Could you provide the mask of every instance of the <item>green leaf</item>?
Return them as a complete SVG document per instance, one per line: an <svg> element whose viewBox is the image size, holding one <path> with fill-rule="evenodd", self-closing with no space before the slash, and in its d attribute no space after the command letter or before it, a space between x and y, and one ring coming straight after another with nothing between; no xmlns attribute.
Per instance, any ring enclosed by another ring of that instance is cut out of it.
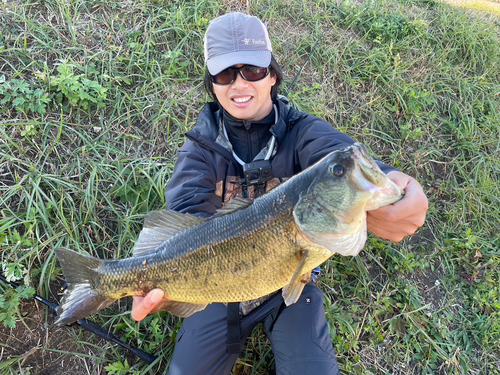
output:
<svg viewBox="0 0 500 375"><path fill-rule="evenodd" d="M21 299L27 299L31 298L34 294L35 293L35 289L32 287L24 285L20 285L16 290L18 294Z"/></svg>
<svg viewBox="0 0 500 375"><path fill-rule="evenodd" d="M25 99L22 97L18 97L12 102L13 106L18 107L22 106L25 102Z"/></svg>
<svg viewBox="0 0 500 375"><path fill-rule="evenodd" d="M5 314L1 314L0 312L0 321L2 321L4 326L7 328L10 328L15 329L16 327L16 321L15 316L12 315L8 316Z"/></svg>

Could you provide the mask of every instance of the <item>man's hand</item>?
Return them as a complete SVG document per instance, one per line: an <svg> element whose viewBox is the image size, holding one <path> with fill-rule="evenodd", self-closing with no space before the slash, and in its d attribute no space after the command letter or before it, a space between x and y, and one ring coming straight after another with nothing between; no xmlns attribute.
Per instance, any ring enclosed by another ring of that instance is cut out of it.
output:
<svg viewBox="0 0 500 375"><path fill-rule="evenodd" d="M133 296L133 303L132 307L131 316L134 320L139 321L143 319L150 313L154 311L156 307L165 302L163 290L159 289L153 289L143 297L137 296Z"/></svg>
<svg viewBox="0 0 500 375"><path fill-rule="evenodd" d="M428 208L428 200L420 184L413 178L399 171L392 171L386 176L405 191L405 196L399 201L372 211L367 211L367 222L368 230L378 237L396 242L400 241L405 237L414 233L419 227L423 226Z"/></svg>

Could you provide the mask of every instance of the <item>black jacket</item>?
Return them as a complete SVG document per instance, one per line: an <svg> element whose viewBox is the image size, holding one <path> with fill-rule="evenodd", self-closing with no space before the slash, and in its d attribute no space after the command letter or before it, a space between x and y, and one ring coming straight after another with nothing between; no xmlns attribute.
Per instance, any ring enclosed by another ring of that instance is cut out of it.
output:
<svg viewBox="0 0 500 375"><path fill-rule="evenodd" d="M182 212L187 212L204 217L210 216L234 195L242 195L254 199L256 192L253 186L246 193L237 182L243 178L242 167L234 158L231 152L221 145L220 139L221 111L216 103L208 103L201 111L194 128L186 134L188 139L178 152L178 157L172 177L166 189L167 209ZM268 183L267 190L298 173L319 160L331 151L344 148L354 143L353 139L333 128L331 124L314 116L296 110L279 100L275 103L279 114L278 120L270 129L277 142L277 151L271 161L275 179ZM382 170L387 173L395 169L378 162Z"/></svg>

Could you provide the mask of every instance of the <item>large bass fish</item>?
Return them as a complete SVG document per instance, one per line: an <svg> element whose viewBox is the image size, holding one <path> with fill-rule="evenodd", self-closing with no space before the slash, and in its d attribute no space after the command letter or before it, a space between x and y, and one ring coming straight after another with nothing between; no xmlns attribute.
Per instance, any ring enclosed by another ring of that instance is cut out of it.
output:
<svg viewBox="0 0 500 375"><path fill-rule="evenodd" d="M55 249L68 285L61 301L56 324L68 324L95 313L119 299L127 296L144 295L153 288L162 288L168 301L161 309L184 318L204 309L211 302L238 302L256 299L283 288L282 294L286 305L294 303L300 295L304 286L310 279L311 271L334 254L357 255L366 242L366 212L397 201L402 197L404 191L387 178L362 144L357 143L345 149L332 152L318 162L254 201L235 199L229 202L216 215L206 220L192 215L168 211L154 212L148 215L135 247L133 257L121 260L105 261L62 248Z"/></svg>

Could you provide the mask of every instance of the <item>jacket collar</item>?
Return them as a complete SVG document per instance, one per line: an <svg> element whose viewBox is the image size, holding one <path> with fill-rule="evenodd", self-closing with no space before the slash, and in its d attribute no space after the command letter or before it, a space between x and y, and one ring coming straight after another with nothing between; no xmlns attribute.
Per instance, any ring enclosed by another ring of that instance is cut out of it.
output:
<svg viewBox="0 0 500 375"><path fill-rule="evenodd" d="M221 123L221 109L218 104L214 102L210 102L203 107L199 114L195 125L193 129L184 134L190 139L212 149L219 150L224 150L223 154L232 155L225 149L215 142L219 133L219 127ZM279 146L284 137L286 132L292 127L294 122L302 117L300 113L280 100L275 101L279 114L277 123L271 127L270 131L275 136Z"/></svg>

